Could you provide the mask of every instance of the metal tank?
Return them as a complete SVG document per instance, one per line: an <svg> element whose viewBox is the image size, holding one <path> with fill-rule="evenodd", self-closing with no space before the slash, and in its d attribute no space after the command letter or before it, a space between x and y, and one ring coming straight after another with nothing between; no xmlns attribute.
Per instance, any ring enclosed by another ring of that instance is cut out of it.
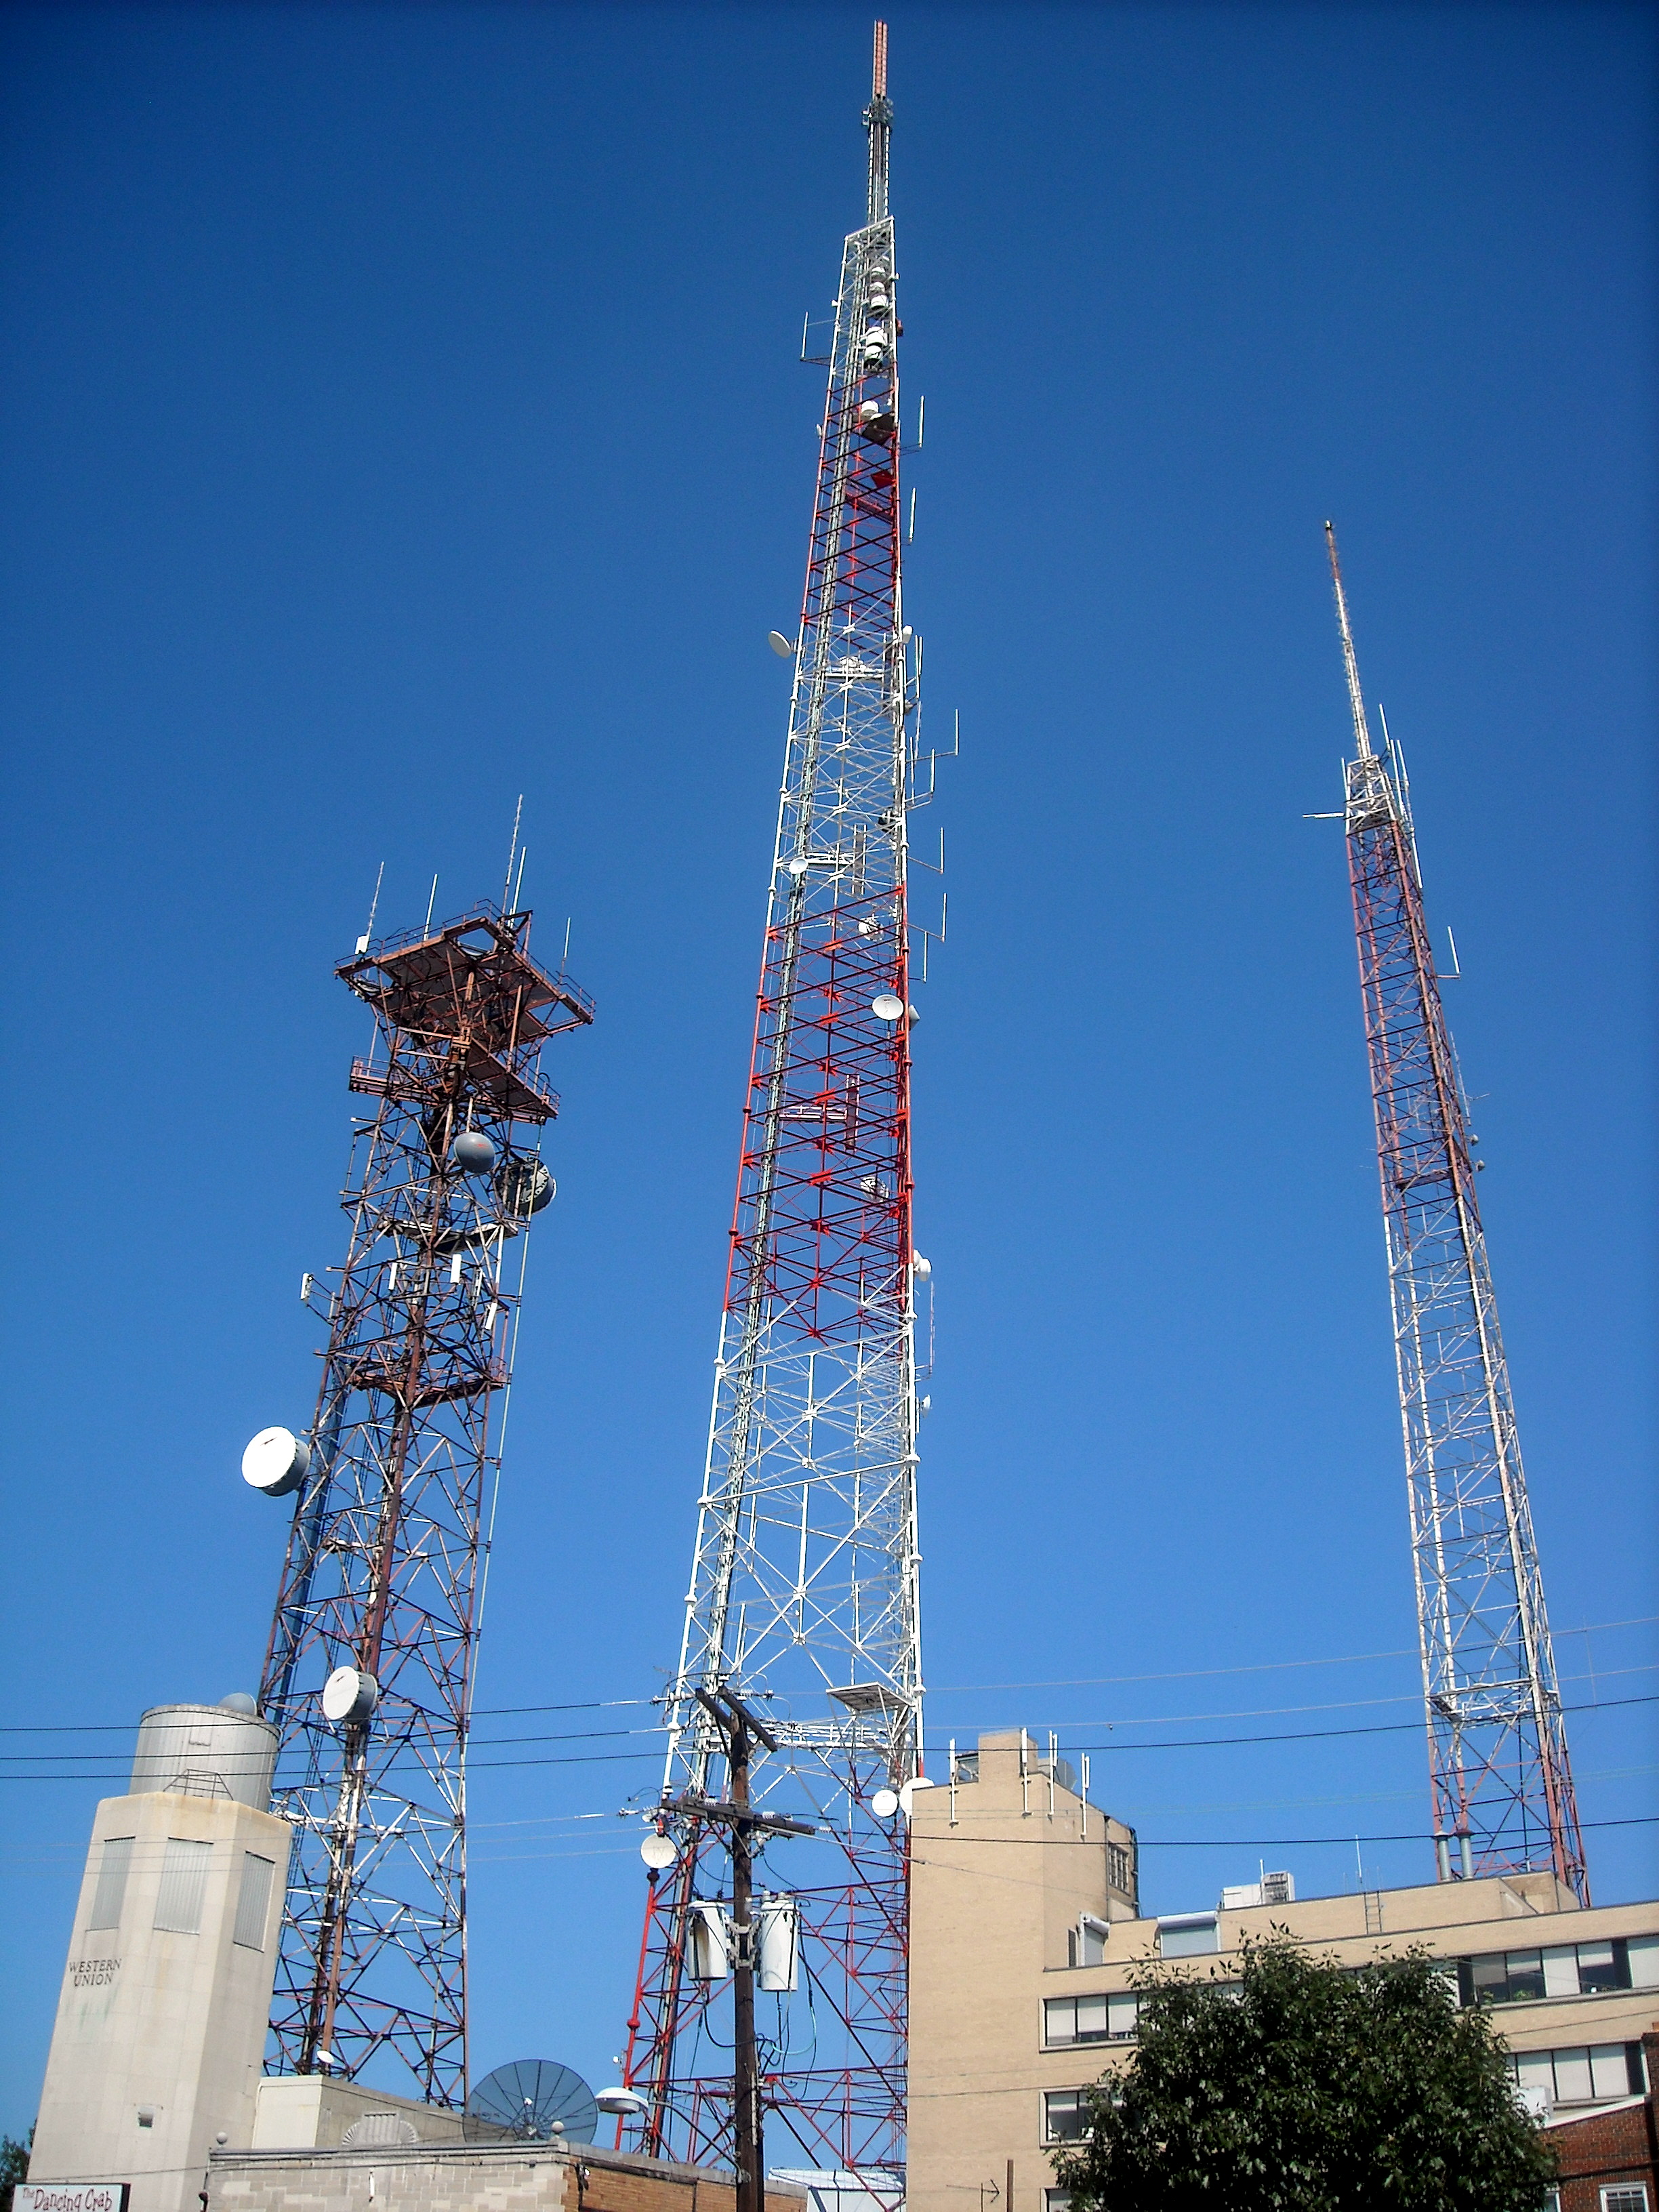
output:
<svg viewBox="0 0 1659 2212"><path fill-rule="evenodd" d="M252 1698L239 1692L216 1705L190 1703L162 1705L146 1711L140 1723L131 1784L131 1795L167 1790L204 1796L226 1796L263 1812L268 1810L277 1746L276 1729L258 1717Z"/></svg>

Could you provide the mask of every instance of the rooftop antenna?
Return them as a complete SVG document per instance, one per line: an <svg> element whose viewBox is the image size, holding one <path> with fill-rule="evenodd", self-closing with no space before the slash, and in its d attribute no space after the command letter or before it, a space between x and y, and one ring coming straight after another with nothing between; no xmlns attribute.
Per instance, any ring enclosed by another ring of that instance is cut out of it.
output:
<svg viewBox="0 0 1659 2212"><path fill-rule="evenodd" d="M1328 519L1324 526L1334 586L1350 702L1358 751L1362 757L1370 758L1373 752L1363 697L1346 595L1343 585L1333 522Z"/></svg>
<svg viewBox="0 0 1659 2212"><path fill-rule="evenodd" d="M366 930L357 942L356 950L359 955L368 951L372 939L374 922L384 872L385 863L383 860L379 868Z"/></svg>
<svg viewBox="0 0 1659 2212"><path fill-rule="evenodd" d="M510 898L514 896L514 863L518 850L519 835L522 812L523 793L520 793L516 805L503 892L503 905L507 905Z"/></svg>
<svg viewBox="0 0 1659 2212"><path fill-rule="evenodd" d="M425 923L424 934L430 935L433 913L435 906L435 899L439 879L438 874L434 872Z"/></svg>
<svg viewBox="0 0 1659 2212"><path fill-rule="evenodd" d="M869 132L868 223L884 222L888 216L889 159L892 106L887 94L888 26L878 19L873 27L872 98L863 117Z"/></svg>

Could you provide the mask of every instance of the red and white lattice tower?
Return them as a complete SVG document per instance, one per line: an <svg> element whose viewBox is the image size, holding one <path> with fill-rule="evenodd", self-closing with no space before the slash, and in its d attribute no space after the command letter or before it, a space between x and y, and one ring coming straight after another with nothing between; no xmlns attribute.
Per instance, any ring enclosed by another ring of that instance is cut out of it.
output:
<svg viewBox="0 0 1659 2212"><path fill-rule="evenodd" d="M726 1790L720 1734L695 1692L725 1683L764 1715L780 1749L756 1759L751 1789L762 1810L815 1824L816 1838L770 1842L759 1882L799 1900L799 1986L761 1999L763 2089L774 2164L790 2135L810 2166L854 2170L881 2191L902 2173L907 2028L907 1873L904 1814L872 1808L919 1775L922 1690L918 1621L916 1297L928 1270L912 1249L907 813L919 801L918 649L904 621L900 577L900 400L894 227L889 214L885 26L877 25L866 221L844 243L781 800L706 1464L679 1667L666 1697L669 1744L659 1826L677 1848L673 1863L652 1875L624 2080L645 2104L631 2133L642 2148L691 2160L729 2160L732 2085L729 1984L695 1978L689 1949L698 1904L728 1891L726 1849L695 1806Z"/></svg>
<svg viewBox="0 0 1659 2212"><path fill-rule="evenodd" d="M1346 769L1345 817L1381 1171L1426 1710L1437 1871L1442 1881L1531 1869L1552 1870L1588 1905L1589 1890L1547 1619L1488 1257L1477 1201L1468 1104L1446 1022L1429 941L1404 764L1384 726L1382 753L1372 749L1332 525L1325 525L1357 749Z"/></svg>
<svg viewBox="0 0 1659 2212"><path fill-rule="evenodd" d="M295 1830L271 2021L274 2069L352 2079L373 2064L376 2081L443 2106L464 2105L467 2093L465 1757L481 1581L531 1221L554 1194L539 1144L559 1105L538 1066L545 1039L592 1020L592 1003L568 977L542 970L529 956L532 915L483 904L447 925L361 945L337 972L375 1017L374 1048L352 1067L349 1087L372 1103L357 1121L343 1204L350 1229L328 1300L329 1332L313 1425L276 1494L298 1485L258 1704L280 1735L273 1806Z"/></svg>

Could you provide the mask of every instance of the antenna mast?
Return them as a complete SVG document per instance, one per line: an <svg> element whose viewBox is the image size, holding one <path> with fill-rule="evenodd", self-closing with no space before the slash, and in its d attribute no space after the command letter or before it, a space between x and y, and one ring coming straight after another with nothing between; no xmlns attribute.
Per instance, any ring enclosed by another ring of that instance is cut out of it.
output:
<svg viewBox="0 0 1659 2212"><path fill-rule="evenodd" d="M1489 1261L1478 1206L1467 1103L1438 991L1398 749L1381 759L1370 749L1333 526L1325 524L1358 751L1346 768L1345 817L1379 1154L1425 1699L1437 1874L1442 1881L1527 1870L1549 1869L1587 1905L1589 1895L1547 1620Z"/></svg>
<svg viewBox="0 0 1659 2212"><path fill-rule="evenodd" d="M728 1881L718 1802L732 1795L729 1749L710 1714L735 1696L763 1717L778 1747L757 1750L749 1787L756 1810L817 1832L767 1844L771 1887L790 1891L799 1911L800 1999L794 1969L759 1984L777 1997L775 2025L763 2028L763 2100L813 2166L854 2172L888 2207L903 2196L908 1888L904 1816L878 1792L902 1790L920 1771L922 1692L918 1615L916 1295L927 1267L913 1255L907 828L919 757L917 659L902 610L896 270L889 211L885 25L877 24L870 106L868 221L845 240L775 848L711 1419L679 1665L665 1700L670 1742L653 1852L672 1861L652 1875L624 2080L644 2100L638 2147L696 2163L733 2159L732 2029L725 1983L708 1978L702 1930ZM746 1925L728 1931L738 1948L763 1939Z"/></svg>

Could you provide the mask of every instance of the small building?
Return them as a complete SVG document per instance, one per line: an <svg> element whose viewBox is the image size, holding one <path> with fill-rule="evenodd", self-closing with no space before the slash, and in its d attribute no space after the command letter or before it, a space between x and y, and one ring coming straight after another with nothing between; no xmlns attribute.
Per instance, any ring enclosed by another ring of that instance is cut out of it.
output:
<svg viewBox="0 0 1659 2212"><path fill-rule="evenodd" d="M1065 2212L1052 2167L1054 2153L1086 2131L1088 2088L1133 2051L1138 2004L1131 1973L1153 1960L1191 1961L1188 1971L1224 1977L1243 1940L1282 1927L1346 1964L1364 1964L1381 1949L1424 1946L1442 1960L1462 2002L1492 2004L1521 2088L1541 2115L1564 2122L1637 2110L1650 2087L1643 2044L1659 1989L1659 1902L1586 1910L1551 1874L1531 1874L1297 1900L1288 1874L1227 1889L1214 1905L1157 1917L1141 1917L1134 1832L1092 1807L1067 1767L1024 1730L981 1736L976 1752L955 1756L949 1784L915 1796L913 1808L908 2211L984 2212Z"/></svg>
<svg viewBox="0 0 1659 2212"><path fill-rule="evenodd" d="M216 1705L168 1705L143 1715L129 1794L101 1801L97 1809L62 1984L27 2184L18 2189L19 2212L30 2212L40 2185L91 2185L125 2212L175 2212L195 2201L215 2139L250 2140L261 2074L289 1852L289 1826L267 1811L276 1738L244 1693Z"/></svg>
<svg viewBox="0 0 1659 2212"><path fill-rule="evenodd" d="M735 2212L732 2176L597 2147L520 2142L415 2141L416 2122L406 2100L382 2098L378 2109L364 2092L365 2110L351 2129L352 2140L333 2148L215 2150L205 2179L204 2212ZM765 2212L807 2212L807 2192L769 2179Z"/></svg>

